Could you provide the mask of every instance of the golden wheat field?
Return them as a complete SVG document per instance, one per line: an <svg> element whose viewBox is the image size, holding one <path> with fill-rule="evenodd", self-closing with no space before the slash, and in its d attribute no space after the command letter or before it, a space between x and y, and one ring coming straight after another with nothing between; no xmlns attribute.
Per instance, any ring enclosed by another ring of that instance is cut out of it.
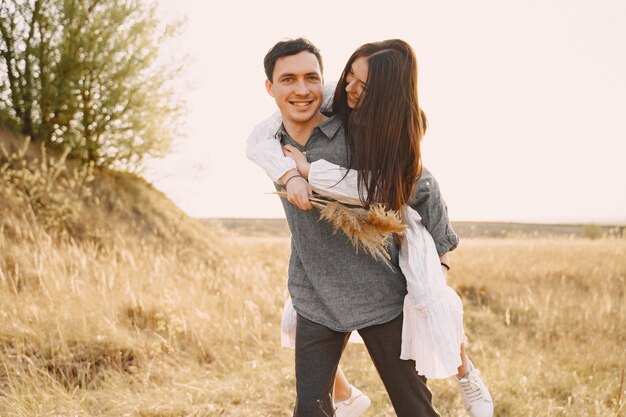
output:
<svg viewBox="0 0 626 417"><path fill-rule="evenodd" d="M54 240L41 230L30 230L31 236L10 234L0 232L0 416L289 416L294 402L293 352L279 347L279 318L286 295L285 276L289 249L288 238L233 235L211 232L214 251L205 257L177 248L157 245L119 234L115 247L104 249L96 244ZM626 309L624 297L626 270L626 240L540 239L466 239L453 256L454 268L449 278L464 300L470 354L494 394L497 416L624 416L624 373L626 338ZM363 345L349 345L341 362L350 380L370 395L374 403L365 416L394 416L393 411ZM453 379L430 383L441 416L464 416Z"/></svg>

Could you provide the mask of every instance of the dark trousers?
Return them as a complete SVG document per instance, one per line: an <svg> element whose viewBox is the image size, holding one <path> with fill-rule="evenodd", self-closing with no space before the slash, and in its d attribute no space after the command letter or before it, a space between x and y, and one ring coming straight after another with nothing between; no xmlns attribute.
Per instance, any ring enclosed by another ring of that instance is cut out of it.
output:
<svg viewBox="0 0 626 417"><path fill-rule="evenodd" d="M297 397L294 417L333 417L334 411L331 396L335 375L341 355L349 337L349 333L337 332L298 315L296 331L296 383ZM417 374L414 360L400 360L402 328L402 314L395 319L387 323L362 329L359 332L382 380L398 417L438 417L439 415L432 405L432 395L426 384L426 378Z"/></svg>

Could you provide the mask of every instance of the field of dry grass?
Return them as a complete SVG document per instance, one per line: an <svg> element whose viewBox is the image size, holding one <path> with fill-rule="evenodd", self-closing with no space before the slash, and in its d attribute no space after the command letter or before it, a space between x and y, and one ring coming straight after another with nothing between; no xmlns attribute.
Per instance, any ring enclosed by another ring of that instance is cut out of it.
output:
<svg viewBox="0 0 626 417"><path fill-rule="evenodd" d="M225 236L220 245L223 256L215 265L200 258L180 259L179 254L121 239L116 249L102 254L95 246L55 242L47 238L17 244L0 235L2 258L0 281L0 416L58 415L63 416L288 416L293 405L294 383L292 352L279 347L278 326L285 295L285 273L289 247L287 238ZM471 356L492 388L499 416L624 416L623 381L626 342L624 293L626 272L625 240L469 240L456 252L451 282L463 296ZM367 416L394 415L380 382L362 345L349 345L342 363L349 377L372 397L374 404ZM453 380L431 383L441 416L463 415Z"/></svg>
<svg viewBox="0 0 626 417"><path fill-rule="evenodd" d="M97 173L89 194L62 231L41 224L42 211L33 211L33 203L16 197L20 190L3 182L0 192L0 417L64 416L157 417L206 416L290 416L294 401L293 352L279 347L279 321L286 294L286 269L289 251L289 237L233 234L215 224L207 226L186 217L165 198L139 179L110 172ZM602 239L529 238L525 239L466 239L452 257L450 281L464 299L470 356L482 372L494 395L497 416L569 417L624 416L626 347L626 239ZM362 345L349 345L341 362L349 378L372 398L373 404L365 417L394 416L388 398ZM464 416L453 379L430 383L441 416Z"/></svg>

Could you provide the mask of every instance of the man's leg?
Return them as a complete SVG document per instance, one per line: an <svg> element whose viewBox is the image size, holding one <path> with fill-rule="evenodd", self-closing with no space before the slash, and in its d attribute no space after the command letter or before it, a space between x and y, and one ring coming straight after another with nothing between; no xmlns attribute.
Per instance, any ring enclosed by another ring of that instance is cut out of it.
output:
<svg viewBox="0 0 626 417"><path fill-rule="evenodd" d="M331 396L335 375L340 358L347 341L349 334L334 331L298 315L296 329L296 342L295 353L297 398L294 413L294 417L332 417L334 413L334 408Z"/></svg>
<svg viewBox="0 0 626 417"><path fill-rule="evenodd" d="M426 378L417 374L414 360L400 360L403 314L388 323L369 327L359 330L371 357L384 384L398 417L438 417L439 415L432 405L432 395L426 384Z"/></svg>

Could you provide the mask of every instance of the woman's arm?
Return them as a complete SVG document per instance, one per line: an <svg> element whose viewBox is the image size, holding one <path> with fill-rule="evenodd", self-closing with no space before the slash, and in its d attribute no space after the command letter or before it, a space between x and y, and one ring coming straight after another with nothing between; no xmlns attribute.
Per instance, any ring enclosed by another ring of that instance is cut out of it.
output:
<svg viewBox="0 0 626 417"><path fill-rule="evenodd" d="M356 170L347 169L324 160L319 160L310 164L308 175L308 181L314 191L321 195L332 198L347 204L362 205L358 190L358 174ZM367 193L363 190L363 197L367 199Z"/></svg>
<svg viewBox="0 0 626 417"><path fill-rule="evenodd" d="M324 160L318 160L310 164L305 156L300 150L293 146L289 145L283 145L284 153L295 161L298 171L303 177L307 178L314 191L321 195L349 204L361 205L357 185L357 171L347 169Z"/></svg>

